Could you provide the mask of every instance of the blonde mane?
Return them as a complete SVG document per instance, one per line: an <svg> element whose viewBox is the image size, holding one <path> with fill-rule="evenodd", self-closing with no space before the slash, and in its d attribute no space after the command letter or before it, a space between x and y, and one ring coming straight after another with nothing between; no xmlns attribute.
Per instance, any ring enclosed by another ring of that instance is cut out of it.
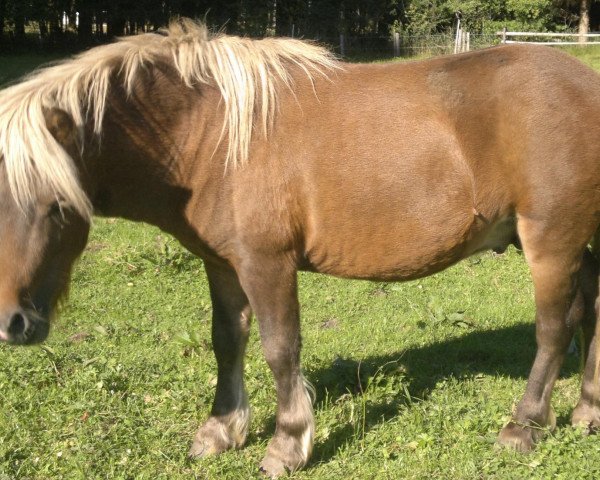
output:
<svg viewBox="0 0 600 480"><path fill-rule="evenodd" d="M266 134L274 117L279 83L291 88L290 66L299 67L312 80L313 74L322 74L338 65L335 59L327 50L309 43L291 39L271 38L256 40L210 33L206 26L189 20L178 20L161 34L146 34L123 38L113 44L97 47L56 65L35 72L20 83L0 91L0 156L4 161L9 186L17 204L25 210L35 199L39 189L47 189L86 218L92 215L92 206L80 184L74 161L49 132L44 119L44 109L59 107L72 116L79 131L79 145L84 146L84 127L89 120L96 135L101 135L107 96L115 73L119 73L127 92L131 92L139 70L150 67L159 60L170 61L180 74L183 83L190 88L199 84L213 85L220 91L225 114L220 138L227 136L227 162L237 166L247 161L254 126L259 127Z"/></svg>

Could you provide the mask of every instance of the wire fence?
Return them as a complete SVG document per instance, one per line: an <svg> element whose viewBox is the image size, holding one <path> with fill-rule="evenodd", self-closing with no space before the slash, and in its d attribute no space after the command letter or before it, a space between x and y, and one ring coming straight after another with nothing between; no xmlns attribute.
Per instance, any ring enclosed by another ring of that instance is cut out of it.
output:
<svg viewBox="0 0 600 480"><path fill-rule="evenodd" d="M578 43L565 41L568 36L579 37L575 34L557 33L514 32L500 32L488 34L468 33L460 30L468 38L466 42L453 32L423 35L410 35L402 32L390 35L350 35L301 37L327 46L341 57L350 61L366 61L391 59L395 57L416 58L449 54L467 50L476 50L503 43L541 43L549 45L565 45ZM21 38L16 38L12 32L8 31L0 38L0 52L11 52L20 53L24 51L60 52L64 51L68 52L77 51L111 41L111 37L102 31L90 37L85 41L78 36L76 31L64 31L59 34L42 36L31 29ZM598 44L600 34L588 34L587 45ZM541 37L545 37L543 42L539 42Z"/></svg>
<svg viewBox="0 0 600 480"><path fill-rule="evenodd" d="M308 35L302 38L313 40L326 45L342 57L351 60L387 59L395 57L419 57L454 53L455 33L449 33L422 35L411 35L403 33L389 35L340 35L333 37ZM0 39L0 51L8 52L13 51L17 53L25 51L76 51L96 45L110 42L112 37L103 29L98 30L92 35L82 39L74 29L63 29L41 35L41 31L36 24L27 25L25 34L18 38L11 29L6 29ZM494 34L486 35L470 34L470 50L485 47L500 43L500 37Z"/></svg>
<svg viewBox="0 0 600 480"><path fill-rule="evenodd" d="M454 33L443 33L445 34L413 35L400 34L395 44L393 36L347 36L316 38L318 42L324 43L335 52L345 58L352 59L360 59L364 58L375 59L383 59L397 57L421 57L448 54L454 53L456 37ZM496 34L470 34L470 40L469 45L471 51L499 44L502 39Z"/></svg>

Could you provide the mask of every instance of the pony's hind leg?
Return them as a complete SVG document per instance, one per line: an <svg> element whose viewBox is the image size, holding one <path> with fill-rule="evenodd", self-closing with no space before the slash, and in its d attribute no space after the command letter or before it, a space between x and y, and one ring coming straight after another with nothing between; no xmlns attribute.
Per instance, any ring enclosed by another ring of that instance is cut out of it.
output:
<svg viewBox="0 0 600 480"><path fill-rule="evenodd" d="M531 450L544 433L544 427L554 428L555 418L551 408L551 394L568 346L579 323L582 319L584 310L584 298L579 280L579 272L586 239L578 238L575 234L581 235L581 228L568 230L566 225L557 225L558 220L543 221L520 218L518 223L519 233L531 272L535 290L537 352L527 384L525 393L517 406L512 419L501 431L498 439L499 443L523 451Z"/></svg>
<svg viewBox="0 0 600 480"><path fill-rule="evenodd" d="M240 272L240 280L249 299L258 321L264 355L275 379L277 400L276 427L274 436L269 443L265 456L260 466L262 471L273 478L284 474L286 470L293 471L305 465L312 450L314 431L314 422L311 398L300 368L300 352L301 346L299 308L297 293L297 275L289 258L248 258L245 265Z"/></svg>
<svg viewBox="0 0 600 480"><path fill-rule="evenodd" d="M597 320L600 308L600 300L598 296L598 279L599 269L597 260L590 253L586 251L580 277L585 300L585 312L582 324L584 336L584 347L581 353L585 361L580 400L572 413L572 425L577 426L582 426L589 432L600 428L600 385L598 381L598 360L597 343L600 332ZM600 246L595 244L596 248Z"/></svg>
<svg viewBox="0 0 600 480"><path fill-rule="evenodd" d="M250 419L250 411L243 379L244 355L249 332L251 312L246 296L240 286L236 273L227 268L216 267L207 263L206 267L213 309L212 330L212 341L218 367L216 392L210 418L198 429L189 454L192 458L220 453L231 448L240 448L245 441Z"/></svg>

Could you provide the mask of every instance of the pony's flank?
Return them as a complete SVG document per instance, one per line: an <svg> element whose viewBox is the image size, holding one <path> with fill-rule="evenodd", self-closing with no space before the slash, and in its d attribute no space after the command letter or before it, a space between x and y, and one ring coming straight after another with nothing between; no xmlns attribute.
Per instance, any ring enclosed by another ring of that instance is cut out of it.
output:
<svg viewBox="0 0 600 480"><path fill-rule="evenodd" d="M0 91L0 154L4 160L10 188L17 203L25 210L41 189L48 189L86 218L92 215L92 207L80 183L74 161L47 129L44 118L44 109L57 107L71 115L78 129L80 146L85 145L84 126L90 121L94 133L100 137L107 99L113 78L121 78L126 91L131 92L141 70L149 68L159 62L170 62L181 76L182 82L190 88L200 87L204 84L214 86L221 92L225 118L220 136L227 144L226 164L237 166L248 161L250 144L255 127L266 135L276 112L278 89L292 87L291 68L298 68L311 78L337 67L337 62L330 52L313 44L292 39L271 38L256 40L210 33L205 25L186 20L178 20L161 34L146 34L124 38L112 44L94 48L74 58L36 72L20 83Z"/></svg>

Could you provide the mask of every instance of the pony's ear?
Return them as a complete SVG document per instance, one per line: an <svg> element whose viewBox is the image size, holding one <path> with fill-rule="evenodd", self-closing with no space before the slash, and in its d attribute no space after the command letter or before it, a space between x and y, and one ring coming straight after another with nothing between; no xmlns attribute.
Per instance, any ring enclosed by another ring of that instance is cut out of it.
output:
<svg viewBox="0 0 600 480"><path fill-rule="evenodd" d="M75 123L72 117L65 111L61 109L53 107L54 108L44 109L44 115L47 128L57 141L64 147L68 149L77 142L77 131Z"/></svg>

